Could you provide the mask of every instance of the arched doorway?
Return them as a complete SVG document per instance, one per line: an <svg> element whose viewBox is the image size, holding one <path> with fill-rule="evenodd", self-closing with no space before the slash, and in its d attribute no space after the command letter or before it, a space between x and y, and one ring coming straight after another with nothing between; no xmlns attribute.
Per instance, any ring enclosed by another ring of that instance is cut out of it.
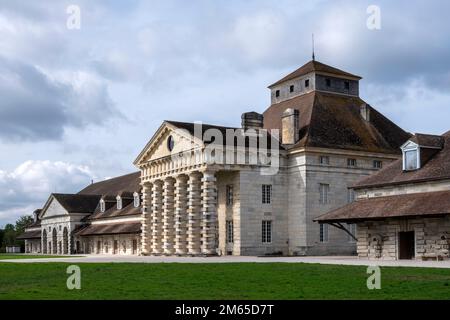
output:
<svg viewBox="0 0 450 320"><path fill-rule="evenodd" d="M63 231L63 251L62 253L64 254L68 254L68 231L66 227L65 227Z"/></svg>
<svg viewBox="0 0 450 320"><path fill-rule="evenodd" d="M57 254L57 232L55 227L52 232L52 254Z"/></svg>
<svg viewBox="0 0 450 320"><path fill-rule="evenodd" d="M45 229L44 229L42 237L43 253L43 254L47 254L47 233Z"/></svg>

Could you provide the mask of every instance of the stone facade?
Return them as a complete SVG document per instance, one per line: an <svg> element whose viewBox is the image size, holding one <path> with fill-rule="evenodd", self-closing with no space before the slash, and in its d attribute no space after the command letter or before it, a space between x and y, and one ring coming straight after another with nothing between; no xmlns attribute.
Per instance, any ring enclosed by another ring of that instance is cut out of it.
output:
<svg viewBox="0 0 450 320"><path fill-rule="evenodd" d="M414 232L414 259L431 258L439 256L445 258L449 258L449 247L450 241L449 237L450 229L450 218L448 217L435 218L391 219L379 222L375 221L358 223L357 230L358 245L357 246L358 257L374 260L380 259L385 260L396 260L400 258L399 253L399 234L402 232Z"/></svg>
<svg viewBox="0 0 450 320"><path fill-rule="evenodd" d="M399 232L414 232L414 258L417 259L440 256L447 258L449 257L450 231L450 218L447 216L432 218L390 219L379 221L369 221L358 223L357 228L357 252L359 257L373 259L394 260L399 259ZM419 183L409 183L394 186L390 186L375 188L364 188L355 190L355 197L359 199L429 192L445 191L450 189L450 180L441 180L439 181L427 181Z"/></svg>

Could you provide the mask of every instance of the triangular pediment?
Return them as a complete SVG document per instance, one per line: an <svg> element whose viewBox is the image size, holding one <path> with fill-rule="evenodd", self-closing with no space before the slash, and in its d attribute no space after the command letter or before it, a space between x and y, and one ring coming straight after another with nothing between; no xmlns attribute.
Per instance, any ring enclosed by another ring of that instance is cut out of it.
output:
<svg viewBox="0 0 450 320"><path fill-rule="evenodd" d="M399 148L401 148L401 150L416 149L419 147L418 144L412 141L409 140Z"/></svg>
<svg viewBox="0 0 450 320"><path fill-rule="evenodd" d="M135 166L139 166L150 161L172 156L186 151L203 147L203 142L199 139L195 138L188 130L177 127L165 121L156 132L139 155L134 162ZM172 141L172 149L169 148L169 136Z"/></svg>
<svg viewBox="0 0 450 320"><path fill-rule="evenodd" d="M70 214L68 212L59 202L53 195L51 195L48 200L41 212L40 215L40 219L50 218L56 216L66 215Z"/></svg>

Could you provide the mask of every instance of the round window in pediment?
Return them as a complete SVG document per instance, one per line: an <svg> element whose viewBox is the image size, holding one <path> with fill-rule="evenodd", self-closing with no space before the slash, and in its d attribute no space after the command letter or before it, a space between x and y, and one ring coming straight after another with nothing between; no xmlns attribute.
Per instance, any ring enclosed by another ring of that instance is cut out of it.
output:
<svg viewBox="0 0 450 320"><path fill-rule="evenodd" d="M169 136L167 140L167 147L169 151L172 151L174 147L174 143L175 144L173 136Z"/></svg>

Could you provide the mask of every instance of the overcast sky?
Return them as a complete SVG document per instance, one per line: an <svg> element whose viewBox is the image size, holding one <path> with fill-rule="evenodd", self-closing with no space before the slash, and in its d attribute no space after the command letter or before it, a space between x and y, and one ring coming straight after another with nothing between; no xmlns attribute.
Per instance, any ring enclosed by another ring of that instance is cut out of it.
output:
<svg viewBox="0 0 450 320"><path fill-rule="evenodd" d="M361 97L407 131L439 134L450 130L450 44L449 1L309 1L287 0L220 1L216 0L170 1L93 1L56 1L0 0L0 226L41 207L51 192L76 192L90 182L135 171L132 162L163 120L197 121L225 125L239 126L241 113L247 111L263 112L269 106L269 91L266 87L311 59L311 33L315 34L317 60L362 76ZM371 30L367 27L368 5L377 5L381 11L381 30ZM80 29L67 29L68 5L79 5L81 16Z"/></svg>

